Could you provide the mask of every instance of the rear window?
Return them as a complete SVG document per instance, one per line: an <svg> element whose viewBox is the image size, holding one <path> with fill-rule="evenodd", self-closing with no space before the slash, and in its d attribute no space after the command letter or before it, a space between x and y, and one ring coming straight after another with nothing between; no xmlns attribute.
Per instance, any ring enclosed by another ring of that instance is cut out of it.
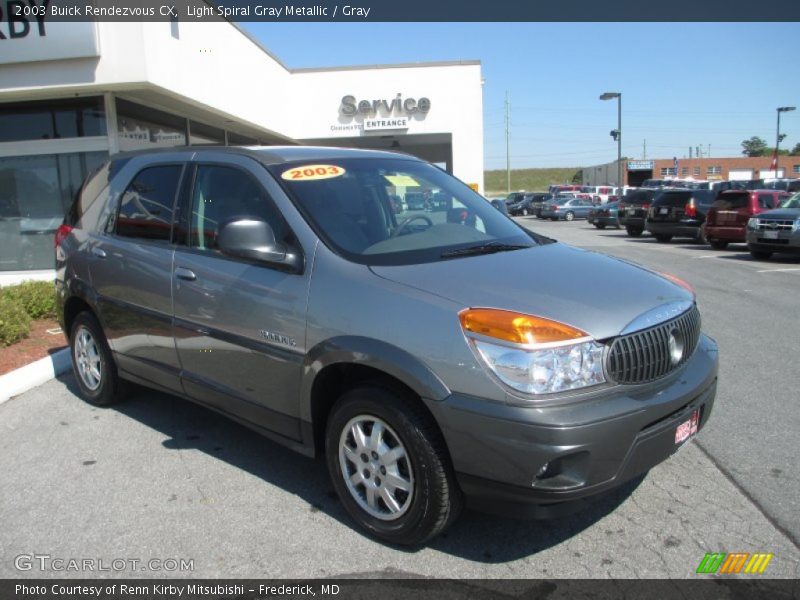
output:
<svg viewBox="0 0 800 600"><path fill-rule="evenodd" d="M719 210L732 210L741 208L745 208L749 206L749 199L750 195L747 193L725 193L713 203L712 207Z"/></svg>
<svg viewBox="0 0 800 600"><path fill-rule="evenodd" d="M693 194L689 191L684 192L667 192L660 195L654 201L654 206L668 206L675 207L684 206L691 198Z"/></svg>
<svg viewBox="0 0 800 600"><path fill-rule="evenodd" d="M654 195L654 191L650 190L648 191L642 190L630 193L623 198L622 202L626 204L641 205L650 203Z"/></svg>

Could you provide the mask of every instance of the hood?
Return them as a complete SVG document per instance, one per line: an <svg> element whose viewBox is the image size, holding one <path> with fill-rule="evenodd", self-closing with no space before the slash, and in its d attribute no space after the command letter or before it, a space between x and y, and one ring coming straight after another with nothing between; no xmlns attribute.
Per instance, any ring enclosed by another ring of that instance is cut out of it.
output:
<svg viewBox="0 0 800 600"><path fill-rule="evenodd" d="M760 219L765 218L779 220L794 220L800 217L800 209L792 208L786 208L784 209L776 209L762 212L755 216Z"/></svg>
<svg viewBox="0 0 800 600"><path fill-rule="evenodd" d="M450 300L465 307L487 307L507 310L544 317L577 327L598 340L616 336L637 318L668 303L693 301L692 294L675 284L641 267L607 256L557 243L553 243L528 249L414 265L390 266L372 266L371 270L380 277L425 291Z"/></svg>

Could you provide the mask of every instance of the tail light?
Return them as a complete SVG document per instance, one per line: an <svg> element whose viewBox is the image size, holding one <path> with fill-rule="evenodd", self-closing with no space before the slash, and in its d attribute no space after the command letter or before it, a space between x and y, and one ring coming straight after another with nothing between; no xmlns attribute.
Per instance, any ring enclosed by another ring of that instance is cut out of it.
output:
<svg viewBox="0 0 800 600"><path fill-rule="evenodd" d="M695 218L697 215L696 207L692 200L685 205L684 211L686 217Z"/></svg>
<svg viewBox="0 0 800 600"><path fill-rule="evenodd" d="M647 210L650 208L650 204L643 204L642 207L642 209L646 211Z"/></svg>
<svg viewBox="0 0 800 600"><path fill-rule="evenodd" d="M558 206L556 205L551 205L550 208L550 210L557 210Z"/></svg>
<svg viewBox="0 0 800 600"><path fill-rule="evenodd" d="M68 236L72 232L73 227L65 224L60 225L55 234L54 241L54 247L58 248L61 244Z"/></svg>

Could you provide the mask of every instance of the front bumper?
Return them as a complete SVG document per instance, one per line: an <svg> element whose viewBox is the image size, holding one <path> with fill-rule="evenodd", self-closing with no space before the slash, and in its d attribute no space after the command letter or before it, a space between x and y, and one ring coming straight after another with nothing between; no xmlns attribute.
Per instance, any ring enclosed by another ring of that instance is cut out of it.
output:
<svg viewBox="0 0 800 600"><path fill-rule="evenodd" d="M757 231L747 230L746 239L749 248L758 251L766 251L770 252L800 254L800 230L794 231L778 231L776 239L768 239L764 236L768 233L761 231Z"/></svg>
<svg viewBox="0 0 800 600"><path fill-rule="evenodd" d="M616 385L579 403L541 408L502 405L456 393L443 401L428 403L443 432L462 489L471 508L520 516L546 517L573 512L605 493L647 471L667 458L682 446L675 443L675 429L698 409L700 416L699 429L705 427L715 400L718 363L716 342L702 335L694 354L678 371L653 384L630 386ZM552 465L544 478L536 478L544 464Z"/></svg>

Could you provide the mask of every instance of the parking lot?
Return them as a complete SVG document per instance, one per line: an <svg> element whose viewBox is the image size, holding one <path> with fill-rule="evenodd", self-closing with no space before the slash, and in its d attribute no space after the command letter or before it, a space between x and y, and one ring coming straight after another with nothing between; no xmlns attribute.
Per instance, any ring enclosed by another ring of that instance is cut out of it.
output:
<svg viewBox="0 0 800 600"><path fill-rule="evenodd" d="M766 572L773 577L800 577L800 479L796 470L800 413L796 381L800 326L796 299L800 286L800 259L777 257L765 263L753 260L742 245L721 252L680 240L661 245L648 237L628 238L623 230L598 231L584 221L554 223L521 216L517 221L538 232L588 250L603 252L681 277L695 286L706 332L719 342L721 361L717 402L710 422L697 439L648 474L581 514L552 521L523 521L468 512L447 533L422 549L397 549L374 542L354 528L334 495L322 462L304 458L206 410L179 399L144 390L114 409L95 409L79 399L71 376L53 381L0 406L0 471L3 475L3 493L0 497L0 577L93 576L92 572L17 571L14 558L22 554L44 554L67 559L192 559L192 573L125 569L100 575L200 577L335 577L408 576L464 578L615 577L692 577L705 552L765 552L775 554Z"/></svg>

